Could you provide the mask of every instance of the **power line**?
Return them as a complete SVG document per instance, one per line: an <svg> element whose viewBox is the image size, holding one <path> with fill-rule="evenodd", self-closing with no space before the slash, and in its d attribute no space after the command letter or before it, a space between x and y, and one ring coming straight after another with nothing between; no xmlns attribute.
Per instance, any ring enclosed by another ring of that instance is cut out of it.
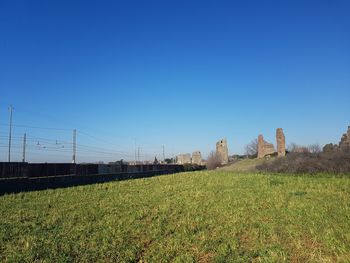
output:
<svg viewBox="0 0 350 263"><path fill-rule="evenodd" d="M115 144L109 141L99 138L83 131L79 131L75 130L75 135L73 135L73 141L70 141L58 139L45 138L33 136L28 136L25 132L25 138L15 132L15 136L13 136L12 131L12 127L19 127L31 129L37 129L57 131L71 131L70 129L51 127L34 126L28 125L12 124L12 114L13 108L11 104L9 108L10 112L10 120L9 124L0 124L2 126L8 126L10 130L8 136L4 135L0 131L0 138L9 139L8 149L9 151L9 159L10 161L12 148L17 149L22 148L22 160L25 160L27 152L38 151L55 153L68 153L69 151L73 151L72 161L75 162L77 154L92 155L101 155L108 156L112 158L116 156L124 156L129 158L133 157L132 151L123 151L81 144L76 144L76 137L77 133L87 136L97 141L111 145ZM154 151L147 152L147 148L142 155L140 147L136 148L136 138L135 140L134 159L140 161L141 156L154 156ZM20 143L22 142L21 146L17 146L16 143ZM163 160L165 155L163 150ZM126 147L120 145L117 147ZM12 140L15 144L13 145Z"/></svg>
<svg viewBox="0 0 350 263"><path fill-rule="evenodd" d="M71 142L61 141L52 139L48 139L35 137L29 137L27 136L27 145L30 145L34 147L46 148L59 149L63 148L72 147L73 143ZM90 146L92 145L78 144L76 142L76 146L87 151L102 152L108 152L112 154L130 154L130 152L126 151L121 151L102 147ZM23 138L18 137L14 139L16 140L15 141L19 142L23 141ZM32 144L28 143L28 141L32 142ZM56 147L49 147L51 146L58 146ZM9 136L3 136L7 138Z"/></svg>
<svg viewBox="0 0 350 263"><path fill-rule="evenodd" d="M80 130L76 131L81 134L91 138L97 141L102 142L109 145L113 145L115 146L122 147L121 145L117 145L111 142L97 137L87 133Z"/></svg>
<svg viewBox="0 0 350 263"><path fill-rule="evenodd" d="M77 150L79 154L79 152L84 152L99 153L113 155L122 155L132 157L133 155L131 153L129 154L115 152L94 150L82 149L80 148Z"/></svg>
<svg viewBox="0 0 350 263"><path fill-rule="evenodd" d="M27 128L34 129L52 130L63 131L70 131L72 130L61 128L45 127L34 126L26 125L12 125L15 127ZM4 124L0 124L2 126L9 126L5 124Z"/></svg>
<svg viewBox="0 0 350 263"><path fill-rule="evenodd" d="M38 137L33 137L29 136L28 138L36 141L38 140L42 141L51 142L51 141L58 142L66 144L72 144L72 142L71 141L67 141L59 139L55 138L57 139L46 138Z"/></svg>
<svg viewBox="0 0 350 263"><path fill-rule="evenodd" d="M130 153L124 152L112 151L107 149L90 147L88 146L83 146L76 150L77 153L94 153L108 155L113 156L120 155L132 157L133 155ZM26 149L30 151L32 150L39 151L48 151L63 152L68 153L73 149L71 148L59 148L52 146L47 146L44 144L30 144L26 143ZM12 145L12 148L16 148L19 149L24 147L20 145L19 145ZM0 147L8 147L5 145L0 145Z"/></svg>
<svg viewBox="0 0 350 263"><path fill-rule="evenodd" d="M78 148L85 148L87 150L91 149L92 150L103 151L107 151L113 153L123 154L124 153L128 154L131 152L125 151L120 151L104 148L97 147L84 145L78 144L76 145L80 147Z"/></svg>

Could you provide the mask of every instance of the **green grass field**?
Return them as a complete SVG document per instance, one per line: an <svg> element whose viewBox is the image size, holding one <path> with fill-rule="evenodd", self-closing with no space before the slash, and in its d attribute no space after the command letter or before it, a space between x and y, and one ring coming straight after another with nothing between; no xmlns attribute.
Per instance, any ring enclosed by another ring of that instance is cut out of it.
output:
<svg viewBox="0 0 350 263"><path fill-rule="evenodd" d="M260 165L266 162L271 162L276 159L275 158L271 158L268 160L264 158L260 159L257 158L253 159L247 159L241 160L235 163L224 166L220 168L218 168L219 171L234 172L256 172L256 166L259 165Z"/></svg>
<svg viewBox="0 0 350 263"><path fill-rule="evenodd" d="M323 175L311 177L254 174L250 173L214 172L203 171L162 176L146 179L134 180L9 195L0 197L0 261L19 262L41 261L46 262L84 261L121 262L350 262L350 177L342 177L334 178Z"/></svg>

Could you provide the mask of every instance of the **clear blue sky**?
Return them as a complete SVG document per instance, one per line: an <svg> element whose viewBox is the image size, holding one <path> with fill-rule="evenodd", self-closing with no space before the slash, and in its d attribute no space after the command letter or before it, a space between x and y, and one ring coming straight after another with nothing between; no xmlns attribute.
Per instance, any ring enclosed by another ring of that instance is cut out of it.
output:
<svg viewBox="0 0 350 263"><path fill-rule="evenodd" d="M161 154L163 143L167 155L201 150L205 156L215 148L215 142L224 136L228 139L230 154L244 153L244 145L262 133L268 141L274 142L275 130L278 126L284 129L288 143L293 142L300 144L338 142L350 123L350 1L109 1L0 1L0 147L0 160L7 160L8 105L14 104L14 145L13 160L20 160L21 135L27 131L31 151L27 154L30 161L71 161L68 142L61 152L56 151L63 141L71 141L71 129L78 128L78 144L96 147L105 154L83 150L76 160L83 161L121 159L133 159L135 140L143 158ZM120 152L120 156L106 153L107 149ZM26 126L57 128L61 130L30 128ZM40 150L35 148L38 143L47 147ZM58 139L58 147L52 144Z"/></svg>

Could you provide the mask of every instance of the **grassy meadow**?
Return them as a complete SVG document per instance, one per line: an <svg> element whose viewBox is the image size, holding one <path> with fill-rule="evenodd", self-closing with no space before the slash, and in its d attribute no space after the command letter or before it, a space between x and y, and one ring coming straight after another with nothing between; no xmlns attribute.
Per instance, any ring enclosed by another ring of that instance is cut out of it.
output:
<svg viewBox="0 0 350 263"><path fill-rule="evenodd" d="M201 171L162 176L151 178L75 187L63 189L49 190L0 196L0 262L94 262L98 261L105 262L350 262L350 177L333 177L325 175L308 176L267 175L239 172L215 171Z"/></svg>

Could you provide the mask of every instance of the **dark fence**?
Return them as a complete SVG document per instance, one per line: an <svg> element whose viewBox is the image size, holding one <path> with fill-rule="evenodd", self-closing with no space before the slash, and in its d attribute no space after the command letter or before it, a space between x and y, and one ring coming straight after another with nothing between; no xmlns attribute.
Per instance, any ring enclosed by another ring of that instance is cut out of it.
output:
<svg viewBox="0 0 350 263"><path fill-rule="evenodd" d="M108 165L102 164L82 164L60 163L30 163L0 162L0 194L46 189L67 187L71 186L89 184L106 182L116 180L122 180L149 177L158 175L176 173L186 171L200 170L205 168L203 166L189 165L169 165L165 164L151 165L135 165L113 164Z"/></svg>
<svg viewBox="0 0 350 263"><path fill-rule="evenodd" d="M164 170L181 171L187 170L183 165L171 165L163 164L151 165L153 164L145 165L142 164L138 165L112 164L83 164L61 163L36 163L10 162L0 162L0 178L8 178L43 177L63 175L80 175L103 174L128 173L143 172Z"/></svg>
<svg viewBox="0 0 350 263"><path fill-rule="evenodd" d="M0 179L0 195L8 193L16 193L20 192L41 190L48 189L64 188L74 186L108 182L110 181L121 180L144 178L161 175L175 173L177 172L173 170L159 170L161 171L153 170L155 171L141 172L126 173L112 174L103 174L81 175L68 175L58 176L42 177L10 178Z"/></svg>
<svg viewBox="0 0 350 263"><path fill-rule="evenodd" d="M26 177L28 173L28 163L20 162L10 162L12 163L4 162L0 162L0 178L22 177Z"/></svg>
<svg viewBox="0 0 350 263"><path fill-rule="evenodd" d="M27 164L28 166L27 173L27 177L43 177L60 175L64 175L75 174L75 169L76 165L75 164L63 163L30 163L32 164Z"/></svg>

